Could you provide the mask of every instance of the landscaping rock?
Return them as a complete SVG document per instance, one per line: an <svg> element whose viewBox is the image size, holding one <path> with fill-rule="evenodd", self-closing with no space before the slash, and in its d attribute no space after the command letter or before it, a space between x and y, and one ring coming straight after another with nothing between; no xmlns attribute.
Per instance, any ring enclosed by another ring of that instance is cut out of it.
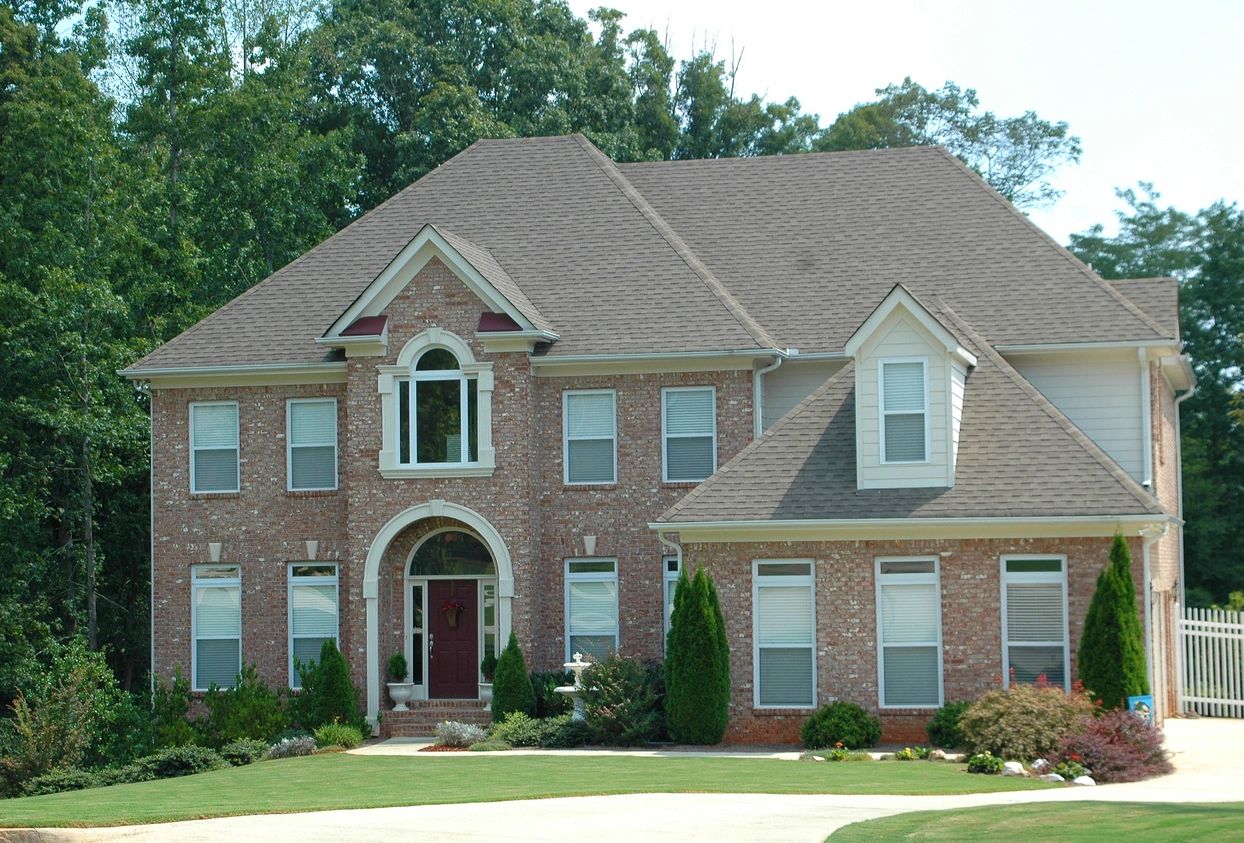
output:
<svg viewBox="0 0 1244 843"><path fill-rule="evenodd" d="M1073 779L1073 784L1083 786L1096 786L1095 780L1089 776L1085 775Z"/></svg>
<svg viewBox="0 0 1244 843"><path fill-rule="evenodd" d="M1040 780L1050 782L1064 782L1065 780L1063 776L1053 773L1048 773L1040 776Z"/></svg>
<svg viewBox="0 0 1244 843"><path fill-rule="evenodd" d="M1023 765L1019 762L1015 761L1006 761L1002 771L1003 776L1025 776L1025 771Z"/></svg>
<svg viewBox="0 0 1244 843"><path fill-rule="evenodd" d="M948 755L943 750L935 749L929 754L929 760L936 761L945 761Z"/></svg>
<svg viewBox="0 0 1244 843"><path fill-rule="evenodd" d="M1047 772L1051 765L1046 759L1040 758L1034 760L1030 766L1033 771L1039 774Z"/></svg>

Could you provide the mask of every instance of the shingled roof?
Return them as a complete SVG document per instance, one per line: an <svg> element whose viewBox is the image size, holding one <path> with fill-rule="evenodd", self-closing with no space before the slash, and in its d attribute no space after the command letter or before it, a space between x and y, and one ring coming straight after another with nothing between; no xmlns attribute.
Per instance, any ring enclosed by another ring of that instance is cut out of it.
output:
<svg viewBox="0 0 1244 843"><path fill-rule="evenodd" d="M483 275L498 279L515 305L560 338L541 353L551 356L742 351L795 346L806 352L835 352L881 296L900 281L917 294L939 293L996 344L1161 340L1174 334L1049 239L954 158L934 147L728 160L616 165L580 136L480 141L131 367L130 372L195 367L320 363L340 356L316 342L426 224L435 225Z"/></svg>
<svg viewBox="0 0 1244 843"><path fill-rule="evenodd" d="M952 312L942 306L939 315L950 320L983 353L967 380L954 487L859 490L856 484L855 363L846 366L710 478L663 514L657 523L715 523L737 521L974 518L1160 515L1163 511L1156 499L1108 456Z"/></svg>
<svg viewBox="0 0 1244 843"><path fill-rule="evenodd" d="M1177 279L1169 277L1111 280L1106 283L1121 293L1148 315L1170 336L1176 338L1180 337L1179 314L1179 283Z"/></svg>

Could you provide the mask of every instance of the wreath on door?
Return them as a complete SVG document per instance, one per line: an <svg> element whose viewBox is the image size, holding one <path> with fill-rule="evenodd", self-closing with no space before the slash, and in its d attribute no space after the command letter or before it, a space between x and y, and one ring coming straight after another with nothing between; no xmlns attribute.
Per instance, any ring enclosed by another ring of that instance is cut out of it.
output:
<svg viewBox="0 0 1244 843"><path fill-rule="evenodd" d="M450 629L456 629L460 615L465 610L465 606L461 601L455 600L446 600L439 609L444 614L447 624Z"/></svg>

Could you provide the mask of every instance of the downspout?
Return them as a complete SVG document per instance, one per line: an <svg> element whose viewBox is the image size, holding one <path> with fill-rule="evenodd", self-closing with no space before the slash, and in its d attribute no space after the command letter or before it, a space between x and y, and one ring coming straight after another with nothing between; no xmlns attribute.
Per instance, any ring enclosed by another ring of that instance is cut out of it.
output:
<svg viewBox="0 0 1244 843"><path fill-rule="evenodd" d="M1169 529L1169 522L1165 522L1159 531L1148 528L1141 531L1141 535L1143 539L1142 552L1143 565L1142 574L1144 581L1144 627L1146 670L1147 683L1152 694L1153 688L1153 644L1152 629L1153 595L1151 579L1150 547L1166 535Z"/></svg>
<svg viewBox="0 0 1244 843"><path fill-rule="evenodd" d="M773 363L763 368L753 370L753 395L754 439L758 439L763 432L762 415L762 376L775 370L781 366L789 352L784 353L775 349L776 356Z"/></svg>
<svg viewBox="0 0 1244 843"><path fill-rule="evenodd" d="M156 688L156 664L155 643L156 639L155 620L155 487L154 454L154 418L153 393L148 382L147 390L149 409L149 691L153 701Z"/></svg>
<svg viewBox="0 0 1244 843"><path fill-rule="evenodd" d="M1180 404L1197 393L1197 385L1195 378L1190 388L1182 394L1176 397L1174 402L1176 458L1177 512L1180 522L1179 537L1179 570L1178 574L1179 588L1179 604L1182 610L1186 603L1185 594L1184 549L1184 536L1185 528L1183 508L1182 459L1181 419Z"/></svg>
<svg viewBox="0 0 1244 843"><path fill-rule="evenodd" d="M666 531L658 530L657 535L659 540L667 549L671 550L676 557L680 573L683 569L683 549L680 543L672 541L666 538Z"/></svg>

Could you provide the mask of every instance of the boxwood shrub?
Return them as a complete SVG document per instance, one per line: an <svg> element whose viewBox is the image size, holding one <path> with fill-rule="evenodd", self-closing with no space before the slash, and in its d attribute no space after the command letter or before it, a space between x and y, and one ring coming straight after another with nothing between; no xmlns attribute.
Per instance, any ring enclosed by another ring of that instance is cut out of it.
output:
<svg viewBox="0 0 1244 843"><path fill-rule="evenodd" d="M876 745L881 739L881 727L878 719L856 704L840 701L822 706L807 719L802 728L802 739L807 749L821 749L834 747L838 742L848 749L857 749Z"/></svg>

